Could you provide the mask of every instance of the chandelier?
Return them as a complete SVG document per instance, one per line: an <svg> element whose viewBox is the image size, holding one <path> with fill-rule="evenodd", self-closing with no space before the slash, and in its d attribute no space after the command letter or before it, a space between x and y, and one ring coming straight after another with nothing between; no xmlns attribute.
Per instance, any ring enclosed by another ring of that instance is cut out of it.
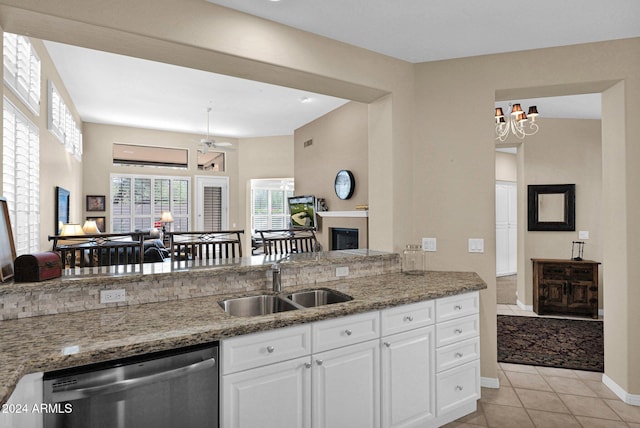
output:
<svg viewBox="0 0 640 428"><path fill-rule="evenodd" d="M519 139L523 139L527 136L536 134L540 128L535 122L538 112L536 106L531 106L526 114L522 109L520 103L513 104L510 116L505 118L501 107L497 107L495 110L496 134L496 141L505 142L511 132Z"/></svg>

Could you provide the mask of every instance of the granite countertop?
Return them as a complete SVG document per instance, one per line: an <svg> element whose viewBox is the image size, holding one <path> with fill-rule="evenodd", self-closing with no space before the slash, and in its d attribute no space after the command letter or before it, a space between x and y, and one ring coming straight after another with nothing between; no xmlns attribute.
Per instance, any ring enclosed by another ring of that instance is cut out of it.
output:
<svg viewBox="0 0 640 428"><path fill-rule="evenodd" d="M205 343L244 334L412 303L486 288L484 281L474 272L443 272L431 271L422 276L405 275L397 273L327 282L315 286L303 285L285 288L283 292L313 288L330 288L352 295L353 301L254 317L233 317L225 314L217 302L225 298L238 296L213 296L121 307L11 320L0 322L2 333L2 345L0 349L0 404L5 402L22 376L29 373L54 370L191 345ZM255 292L244 295L260 294Z"/></svg>

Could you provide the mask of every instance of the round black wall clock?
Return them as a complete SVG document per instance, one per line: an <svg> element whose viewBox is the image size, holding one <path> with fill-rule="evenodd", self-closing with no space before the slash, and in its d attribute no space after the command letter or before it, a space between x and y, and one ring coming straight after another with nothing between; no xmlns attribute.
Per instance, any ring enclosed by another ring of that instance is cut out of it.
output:
<svg viewBox="0 0 640 428"><path fill-rule="evenodd" d="M355 188L355 182L354 175L348 170L340 170L337 174L335 180L334 186L336 194L340 199L345 200L351 198L354 192Z"/></svg>

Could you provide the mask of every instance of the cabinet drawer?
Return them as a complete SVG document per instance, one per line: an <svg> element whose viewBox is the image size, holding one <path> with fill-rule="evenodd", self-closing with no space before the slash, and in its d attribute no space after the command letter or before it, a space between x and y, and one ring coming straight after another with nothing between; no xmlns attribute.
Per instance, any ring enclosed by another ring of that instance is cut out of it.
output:
<svg viewBox="0 0 640 428"><path fill-rule="evenodd" d="M385 336L402 332L430 325L434 323L434 312L435 306L434 301L425 301L417 303L406 305L381 311L381 335Z"/></svg>
<svg viewBox="0 0 640 428"><path fill-rule="evenodd" d="M441 322L456 318L479 313L479 292L473 292L442 298L436 300L436 322Z"/></svg>
<svg viewBox="0 0 640 428"><path fill-rule="evenodd" d="M303 356L311 354L311 328L308 324L299 326L289 327L270 331L251 334L223 340L221 345L222 349L222 373L227 374Z"/></svg>
<svg viewBox="0 0 640 428"><path fill-rule="evenodd" d="M439 347L449 345L464 340L476 337L479 335L479 315L472 315L469 316L442 323L436 325L436 346Z"/></svg>
<svg viewBox="0 0 640 428"><path fill-rule="evenodd" d="M447 371L436 374L436 388L437 416L441 416L444 414L470 402L480 399L480 364L479 359L475 361Z"/></svg>
<svg viewBox="0 0 640 428"><path fill-rule="evenodd" d="M575 280L592 281L594 274L594 270L592 266L572 266L571 271L571 278Z"/></svg>
<svg viewBox="0 0 640 428"><path fill-rule="evenodd" d="M561 280L566 279L570 277L570 270L569 266L562 264L542 264L542 274L544 278L553 279L557 279Z"/></svg>
<svg viewBox="0 0 640 428"><path fill-rule="evenodd" d="M379 311L355 315L317 322L312 324L312 348L314 353L379 338Z"/></svg>
<svg viewBox="0 0 640 428"><path fill-rule="evenodd" d="M477 336L476 338L470 339L450 345L438 348L436 354L436 371L439 372L450 369L477 359L480 357L479 340Z"/></svg>

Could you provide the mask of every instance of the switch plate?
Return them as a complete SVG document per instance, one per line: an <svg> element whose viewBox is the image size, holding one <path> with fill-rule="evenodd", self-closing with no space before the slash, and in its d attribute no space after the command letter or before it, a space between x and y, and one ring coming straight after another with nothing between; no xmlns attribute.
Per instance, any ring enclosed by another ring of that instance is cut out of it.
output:
<svg viewBox="0 0 640 428"><path fill-rule="evenodd" d="M589 239L589 231L579 231L579 236L577 237L581 240L585 240Z"/></svg>
<svg viewBox="0 0 640 428"><path fill-rule="evenodd" d="M437 247L437 242L436 238L422 238L422 247L423 251L435 252Z"/></svg>
<svg viewBox="0 0 640 428"><path fill-rule="evenodd" d="M112 303L123 302L126 300L126 294L125 289L118 289L114 290L100 290L100 304Z"/></svg>
<svg viewBox="0 0 640 428"><path fill-rule="evenodd" d="M473 253L484 253L484 239L479 239L475 238L477 239L469 239L468 242L468 252Z"/></svg>
<svg viewBox="0 0 640 428"><path fill-rule="evenodd" d="M344 277L348 276L349 272L349 267L347 266L343 267L336 267L336 277Z"/></svg>

